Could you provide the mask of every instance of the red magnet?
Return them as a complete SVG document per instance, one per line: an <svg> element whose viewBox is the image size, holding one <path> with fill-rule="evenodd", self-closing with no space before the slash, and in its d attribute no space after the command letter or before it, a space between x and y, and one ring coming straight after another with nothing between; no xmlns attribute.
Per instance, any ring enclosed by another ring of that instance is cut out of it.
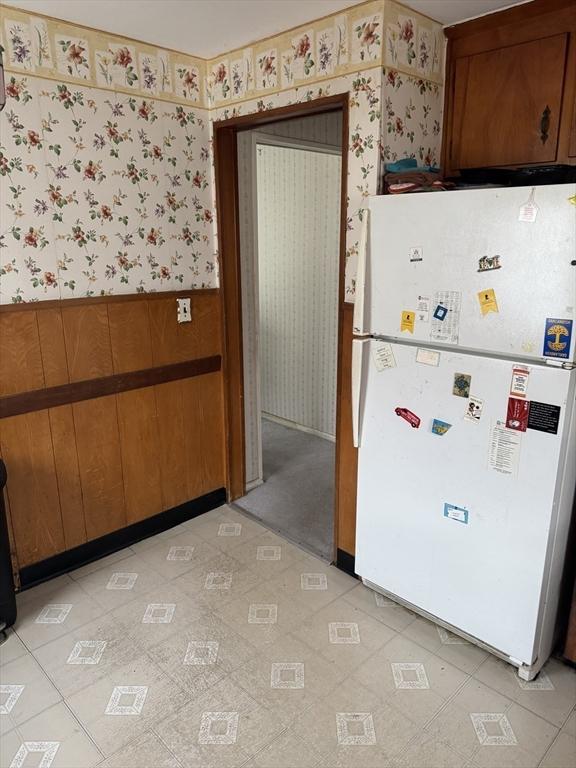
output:
<svg viewBox="0 0 576 768"><path fill-rule="evenodd" d="M418 428L421 422L420 418L408 409L404 408L397 407L395 410L396 415L400 416L404 419L414 428Z"/></svg>
<svg viewBox="0 0 576 768"><path fill-rule="evenodd" d="M509 397L508 402L506 425L509 428L518 431L525 432L527 428L530 408L530 402L526 400Z"/></svg>

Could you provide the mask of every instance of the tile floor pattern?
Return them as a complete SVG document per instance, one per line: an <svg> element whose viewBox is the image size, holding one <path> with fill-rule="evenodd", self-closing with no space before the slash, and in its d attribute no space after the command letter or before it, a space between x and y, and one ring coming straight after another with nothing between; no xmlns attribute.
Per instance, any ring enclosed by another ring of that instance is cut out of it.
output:
<svg viewBox="0 0 576 768"><path fill-rule="evenodd" d="M572 768L576 765L576 672L553 660L532 684L520 681L513 669L476 647L374 593L354 579L305 553L226 505L118 553L18 595L19 621L0 651L0 767L5 768L233 768Z"/></svg>

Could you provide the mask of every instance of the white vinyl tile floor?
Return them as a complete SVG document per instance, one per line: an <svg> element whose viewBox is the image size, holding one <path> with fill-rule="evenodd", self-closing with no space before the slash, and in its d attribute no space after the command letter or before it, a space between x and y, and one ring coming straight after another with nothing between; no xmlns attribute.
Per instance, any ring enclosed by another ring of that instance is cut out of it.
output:
<svg viewBox="0 0 576 768"><path fill-rule="evenodd" d="M7 768L322 768L574 768L576 764L576 671L552 659L533 683L523 683L512 668L479 649L367 589L355 579L309 555L232 508L224 506L152 538L18 595L18 623L0 649L0 767Z"/></svg>

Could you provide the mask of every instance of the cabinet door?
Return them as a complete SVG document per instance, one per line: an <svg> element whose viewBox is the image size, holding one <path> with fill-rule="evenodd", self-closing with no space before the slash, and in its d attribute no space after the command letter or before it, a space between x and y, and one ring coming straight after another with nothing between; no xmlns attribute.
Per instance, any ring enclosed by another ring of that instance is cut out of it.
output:
<svg viewBox="0 0 576 768"><path fill-rule="evenodd" d="M453 168L471 168L553 162L556 158L568 35L561 34L462 58L456 61L454 86L455 102L453 147L451 155Z"/></svg>

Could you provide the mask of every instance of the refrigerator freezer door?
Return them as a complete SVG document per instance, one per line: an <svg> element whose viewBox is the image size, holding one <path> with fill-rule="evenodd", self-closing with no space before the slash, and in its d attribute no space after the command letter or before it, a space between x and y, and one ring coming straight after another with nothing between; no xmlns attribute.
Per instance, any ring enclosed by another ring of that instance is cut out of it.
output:
<svg viewBox="0 0 576 768"><path fill-rule="evenodd" d="M364 347L357 504L356 571L360 576L521 662L529 665L537 654L542 604L541 594L546 594L550 557L563 557L562 542L553 539L557 528L559 475L566 449L568 430L563 428L572 406L576 373L540 365L531 366L528 375L527 394L535 414L527 424L523 406L516 407L512 415L521 431L505 427L514 365L510 362L443 350L436 365L415 362L418 349L407 345L391 344L396 367L377 370L375 340ZM433 363L433 350L426 348L423 359Z"/></svg>
<svg viewBox="0 0 576 768"><path fill-rule="evenodd" d="M548 354L562 360L574 359L576 328L568 345L576 303L576 207L569 199L576 194L576 184L536 186L533 196L536 214L535 220L521 221L523 208L532 197L532 188L490 189L376 197L370 199L370 231L365 270L364 317L354 320L371 334L436 344L451 344L492 354L542 359L545 337L551 344Z"/></svg>

